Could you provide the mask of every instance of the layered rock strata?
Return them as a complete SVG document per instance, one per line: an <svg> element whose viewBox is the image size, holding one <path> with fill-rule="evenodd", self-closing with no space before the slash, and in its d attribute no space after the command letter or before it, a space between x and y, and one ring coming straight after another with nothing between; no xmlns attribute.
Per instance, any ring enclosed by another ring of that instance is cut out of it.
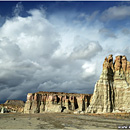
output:
<svg viewBox="0 0 130 130"><path fill-rule="evenodd" d="M80 94L68 93L52 92L40 92L36 93L28 93L27 98L27 100L24 109L24 113L36 113L53 112L78 112L85 111L89 105L90 104L90 100L92 95L90 94Z"/></svg>
<svg viewBox="0 0 130 130"><path fill-rule="evenodd" d="M116 56L114 63L113 62L113 56L111 55L110 54L108 58L106 57L103 64L103 68L102 73L99 80L96 83L93 95L90 105L87 109L86 112L94 113L98 113L103 112L103 113L110 112L130 112L130 73L130 62L128 61L127 60L126 56Z"/></svg>

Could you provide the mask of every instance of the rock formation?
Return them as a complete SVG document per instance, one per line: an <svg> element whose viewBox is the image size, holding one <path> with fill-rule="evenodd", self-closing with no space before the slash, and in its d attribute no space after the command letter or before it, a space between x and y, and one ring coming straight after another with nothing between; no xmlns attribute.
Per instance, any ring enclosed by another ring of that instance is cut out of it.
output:
<svg viewBox="0 0 130 130"><path fill-rule="evenodd" d="M113 56L111 55L110 54L108 58L106 57L103 64L103 70L99 80L97 82L95 86L94 92L90 105L86 111L86 112L97 113L104 112L102 113L111 112L130 112L130 85L129 87L130 81L130 62L128 61L127 60L126 56L116 56L114 63L113 62Z"/></svg>
<svg viewBox="0 0 130 130"><path fill-rule="evenodd" d="M16 112L14 113L19 112L23 112L24 108L24 102L20 100L7 100L4 104L0 104L0 109L1 113Z"/></svg>
<svg viewBox="0 0 130 130"><path fill-rule="evenodd" d="M24 109L24 113L35 113L52 112L78 112L85 111L89 105L90 104L90 100L92 95L90 94L80 94L68 93L52 92L40 92L36 93L28 93L27 98L27 100Z"/></svg>
<svg viewBox="0 0 130 130"><path fill-rule="evenodd" d="M100 78L95 85L94 93L93 96L89 94L60 93L56 92L47 92L29 93L27 96L27 100L24 109L24 113L33 113L54 112L73 112L75 113L85 111L83 112L90 113L97 113L118 112L130 112L130 63L127 59L126 56L116 56L114 63L113 62L113 56L111 55L110 54L108 58L106 57L103 64L103 69Z"/></svg>
<svg viewBox="0 0 130 130"><path fill-rule="evenodd" d="M3 104L8 105L12 105L24 107L24 102L20 100L8 100Z"/></svg>

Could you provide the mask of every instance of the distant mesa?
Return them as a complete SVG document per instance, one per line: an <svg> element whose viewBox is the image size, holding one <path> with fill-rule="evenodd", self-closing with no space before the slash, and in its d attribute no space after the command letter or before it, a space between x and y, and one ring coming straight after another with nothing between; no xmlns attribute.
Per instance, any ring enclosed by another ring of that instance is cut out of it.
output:
<svg viewBox="0 0 130 130"><path fill-rule="evenodd" d="M22 109L24 113L35 113L54 112L75 113L109 113L114 112L112 113L126 112L130 112L130 63L125 56L118 55L115 59L113 63L113 55L108 55L110 56L106 57L103 63L103 68L102 73L98 81L96 82L94 91L93 95L91 94L78 94L72 93L52 92L46 92L28 93L27 98L27 100L24 107L24 110Z"/></svg>
<svg viewBox="0 0 130 130"><path fill-rule="evenodd" d="M8 100L3 104L8 105L16 105L14 106L24 107L24 102L20 100Z"/></svg>
<svg viewBox="0 0 130 130"><path fill-rule="evenodd" d="M21 112L19 113L23 112L24 108L24 102L20 100L7 100L4 104L0 104L0 109L1 113L5 113L14 112L12 113Z"/></svg>

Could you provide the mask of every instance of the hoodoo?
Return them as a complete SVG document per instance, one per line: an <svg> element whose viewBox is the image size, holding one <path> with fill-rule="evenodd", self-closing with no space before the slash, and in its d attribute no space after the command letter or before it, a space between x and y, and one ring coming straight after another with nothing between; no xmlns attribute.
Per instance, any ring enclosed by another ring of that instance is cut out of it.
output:
<svg viewBox="0 0 130 130"><path fill-rule="evenodd" d="M103 64L103 68L102 73L99 80L96 83L93 95L90 105L88 108L86 112L97 113L104 112L102 113L111 112L130 112L130 73L130 62L128 61L127 60L126 56L116 56L114 63L113 62L113 56L111 55L110 54L108 58L106 57Z"/></svg>
<svg viewBox="0 0 130 130"><path fill-rule="evenodd" d="M113 63L113 56L109 54L109 57L104 60L102 73L99 80L96 82L94 91L93 96L90 94L83 94L65 93L47 92L29 93L27 96L27 100L25 104L24 111L24 113L32 113L53 112L76 112L97 113L118 112L130 112L130 63L127 59L126 56L116 56L116 57Z"/></svg>

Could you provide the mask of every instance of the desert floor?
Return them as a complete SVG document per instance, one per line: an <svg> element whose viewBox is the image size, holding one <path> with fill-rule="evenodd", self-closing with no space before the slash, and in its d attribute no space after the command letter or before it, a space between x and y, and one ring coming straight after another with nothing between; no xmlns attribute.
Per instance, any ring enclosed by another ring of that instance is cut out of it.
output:
<svg viewBox="0 0 130 130"><path fill-rule="evenodd" d="M0 129L118 129L118 126L124 126L122 125L129 126L130 126L130 114L87 114L83 115L75 114L54 113L45 113L41 114L0 114Z"/></svg>

